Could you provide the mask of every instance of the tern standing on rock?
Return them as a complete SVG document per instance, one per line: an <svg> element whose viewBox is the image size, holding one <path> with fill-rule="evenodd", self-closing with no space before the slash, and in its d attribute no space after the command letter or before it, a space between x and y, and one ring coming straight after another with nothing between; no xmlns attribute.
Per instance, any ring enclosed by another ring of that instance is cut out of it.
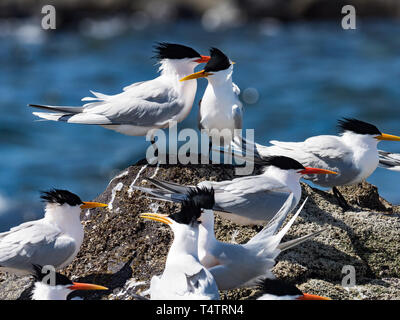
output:
<svg viewBox="0 0 400 320"><path fill-rule="evenodd" d="M171 122L179 122L186 118L192 108L197 88L197 81L184 82L178 81L184 76L193 72L195 67L200 63L204 63L209 60L209 56L203 56L193 49L184 45L169 43L159 43L155 48L157 58L160 64L160 76L152 80L135 83L124 88L122 93L110 95L92 92L95 97L86 97L81 101L91 101L80 107L49 106L45 105L30 104L31 107L47 110L52 112L34 112L33 114L46 120L61 121L70 123L99 125L126 135L135 136L145 136L150 130L168 127Z"/></svg>
<svg viewBox="0 0 400 320"><path fill-rule="evenodd" d="M32 300L67 300L68 295L72 292L78 290L108 290L108 288L99 285L84 283L73 282L67 277L59 273L55 273L54 278L55 282L52 284L48 283L45 278L46 274L42 273L42 267L38 265L33 265L32 267L34 271L35 283L32 292Z"/></svg>
<svg viewBox="0 0 400 320"><path fill-rule="evenodd" d="M332 299L316 295L304 293L297 288L296 286L278 279L266 279L260 282L259 287L261 291L257 296L258 296L257 300L330 300Z"/></svg>
<svg viewBox="0 0 400 320"><path fill-rule="evenodd" d="M377 167L379 162L379 158L377 146L379 142L383 140L394 141L400 141L400 137L383 133L374 125L366 122L351 118L345 118L339 121L338 126L341 134L339 136L329 135L323 135L311 137L302 142L283 142L275 140L271 141L272 146L265 146L247 141L243 139L242 144L239 148L243 148L246 143L250 143L254 151L255 162L271 155L283 155L295 159L305 166L312 166L337 171L338 175L319 175L309 174L304 176L304 178L311 181L317 185L331 188L340 205L343 209L348 210L349 206L346 201L337 188L339 186L349 185L358 183L366 179L374 172ZM237 149L238 143L235 141L235 146Z"/></svg>
<svg viewBox="0 0 400 320"><path fill-rule="evenodd" d="M206 65L203 70L185 77L180 81L186 81L203 77L207 78L208 85L202 98L199 104L199 108L198 125L200 130L204 129L211 138L215 136L220 140L220 144L227 144L229 145L235 134L234 129L242 130L242 126L243 108L238 96L240 94L240 90L237 85L233 83L232 79L233 69L233 64L223 52L216 48L210 48L210 55L211 58Z"/></svg>
<svg viewBox="0 0 400 320"><path fill-rule="evenodd" d="M303 175L312 174L319 174L324 175L337 173L329 170L305 167L297 161L284 156L272 156L263 159L264 172L260 175L235 178L236 179L217 182L213 181L202 181L196 186L201 187L212 188L215 190L215 203L212 209L221 216L236 223L244 225L262 224L271 220L282 206L291 192L294 195L291 210L296 207L301 197L301 186L299 180ZM152 198L176 202L181 202L187 199L187 193L191 190L195 190L195 186L185 186L152 178L145 178L158 188L156 189L147 188L138 186L132 187L138 190L150 194Z"/></svg>
<svg viewBox="0 0 400 320"><path fill-rule="evenodd" d="M202 197L203 190L195 190L188 193L188 199L183 202L181 211L168 216L155 213L147 213L141 214L142 218L158 221L167 224L172 230L174 234L174 239L167 256L164 272L161 276L154 276L151 280L150 290L151 300L219 300L219 292L215 280L211 274L200 262L198 256L198 250L199 220L201 213L201 209L198 199Z"/></svg>
<svg viewBox="0 0 400 320"><path fill-rule="evenodd" d="M19 274L28 274L33 272L32 265L50 265L57 269L61 269L69 264L78 253L84 237L84 231L80 219L81 209L86 209L100 207L106 207L106 204L94 202L84 202L76 195L66 190L55 189L43 193L41 197L46 203L45 214L44 218L37 220L24 223L5 232L0 234L0 271L4 271Z"/></svg>

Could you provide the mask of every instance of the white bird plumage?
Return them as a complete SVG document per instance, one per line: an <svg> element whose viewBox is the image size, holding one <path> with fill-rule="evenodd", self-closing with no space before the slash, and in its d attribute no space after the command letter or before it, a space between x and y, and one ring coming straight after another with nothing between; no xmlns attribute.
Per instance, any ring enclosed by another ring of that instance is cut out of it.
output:
<svg viewBox="0 0 400 320"><path fill-rule="evenodd" d="M187 201L184 202L180 211L168 217L155 213L146 213L141 215L141 217L165 223L170 226L174 234L173 242L169 250L164 270L162 276L153 276L151 280L150 289L151 300L169 300L173 299L182 300L215 300L219 299L219 292L215 280L211 274L200 262L198 256L198 245L199 225L197 220L200 216L201 210L193 199L198 194L194 192Z"/></svg>
<svg viewBox="0 0 400 320"><path fill-rule="evenodd" d="M160 64L160 76L152 80L135 83L125 87L121 93L113 95L108 95L92 91L93 97L85 97L81 101L90 101L81 107L48 106L33 104L29 106L50 111L52 112L34 112L33 114L43 119L55 121L62 121L70 123L100 125L108 129L114 130L123 134L134 136L142 136L155 129L165 128L174 122L180 122L188 115L192 107L197 88L197 81L185 82L178 81L184 76L192 72L199 63L207 62L210 57L202 56L190 47L174 44L164 43L156 47Z"/></svg>
<svg viewBox="0 0 400 320"><path fill-rule="evenodd" d="M182 81L189 82L193 81L186 81L202 77L206 77L209 83L199 104L198 123L199 130L204 130L214 141L228 146L235 135L239 133L235 130L242 130L243 106L239 99L240 89L232 80L233 68L233 64L223 52L216 48L210 48L210 55L211 58L204 68L204 69L182 79Z"/></svg>
<svg viewBox="0 0 400 320"><path fill-rule="evenodd" d="M199 227L199 257L202 264L210 271L217 283L219 290L229 290L246 286L254 286L262 278L269 277L273 277L271 270L275 264L275 260L282 250L286 250L299 244L321 233L323 230L290 241L289 246L284 243L280 246L282 238L287 232L305 205L307 198L294 215L281 231L277 232L290 212L293 206L294 198L293 194L290 195L282 207L266 227L246 243L242 245L238 244L225 243L217 240L214 233L214 216L212 210L204 210L200 219L201 223Z"/></svg>
<svg viewBox="0 0 400 320"><path fill-rule="evenodd" d="M32 272L32 264L47 265L51 265L58 269L62 268L69 264L78 253L83 240L84 234L83 227L80 220L81 209L86 204L80 200L79 197L65 190L58 190L56 189L46 193L55 199L49 201L46 205L44 218L24 223L5 232L0 234L0 271L4 271L17 274L28 274ZM106 205L98 203L86 203L91 207L107 206ZM73 202L62 202L66 199L70 199ZM62 203L56 203L61 200Z"/></svg>

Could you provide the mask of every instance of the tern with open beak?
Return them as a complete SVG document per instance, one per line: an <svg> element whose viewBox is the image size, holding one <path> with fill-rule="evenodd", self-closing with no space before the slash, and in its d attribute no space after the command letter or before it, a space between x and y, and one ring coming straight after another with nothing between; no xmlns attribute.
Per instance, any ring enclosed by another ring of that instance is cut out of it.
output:
<svg viewBox="0 0 400 320"><path fill-rule="evenodd" d="M198 256L198 248L199 220L201 213L201 208L198 203L198 197L201 197L202 190L189 191L188 199L183 202L181 210L168 216L155 213L147 213L141 214L142 218L153 220L167 224L174 233L174 239L167 256L164 272L161 276L155 276L151 279L150 290L151 300L219 300L219 292L215 280L211 274L200 262Z"/></svg>
<svg viewBox="0 0 400 320"><path fill-rule="evenodd" d="M243 109L242 104L239 99L240 90L237 85L233 83L232 79L233 67L233 63L223 52L216 48L210 48L210 55L211 58L202 70L185 77L180 81L186 81L203 77L208 79L208 85L202 98L199 103L198 124L200 130L205 130L212 139L210 142L211 149L212 140L217 141L221 145L229 145L235 134L235 129L242 130L242 125Z"/></svg>
<svg viewBox="0 0 400 320"><path fill-rule="evenodd" d="M301 197L301 186L299 180L303 175L312 174L328 175L337 173L329 170L309 167L305 167L296 160L283 156L272 156L263 159L264 172L260 175L239 177L231 180L217 182L213 181L202 181L197 186L211 188L215 189L215 203L212 209L219 215L236 223L244 225L262 224L272 219L276 213L282 206L291 192L294 195L291 210L296 207ZM166 201L181 202L188 198L186 195L190 190L194 190L195 186L185 186L152 178L145 179L157 187L152 189L139 186L132 187L148 194L153 198Z"/></svg>
<svg viewBox="0 0 400 320"><path fill-rule="evenodd" d="M54 274L54 278L52 279L50 274L47 278L48 273L43 273L42 267L38 265L33 265L32 267L34 272L33 275L35 279L34 286L32 292L32 300L67 300L68 295L72 292L78 290L109 290L106 287L94 284L73 282L67 277L59 273L58 272ZM54 283L51 283L51 280L54 280Z"/></svg>
<svg viewBox="0 0 400 320"><path fill-rule="evenodd" d="M198 64L208 62L209 57L200 55L197 51L187 46L171 43L160 43L155 47L156 57L160 64L160 76L152 80L135 83L123 88L123 92L113 95L109 95L93 92L94 97L86 97L81 100L89 102L80 107L53 106L30 104L31 107L47 110L51 112L33 112L33 114L43 119L71 123L97 125L131 136L144 136L153 129L167 128L171 122L180 122L187 117L192 107L197 89L197 81L179 82L183 76L192 73ZM155 143L153 136L151 142Z"/></svg>
<svg viewBox="0 0 400 320"><path fill-rule="evenodd" d="M94 202L84 202L76 195L66 190L55 189L42 193L41 197L46 203L44 218L37 220L24 223L5 232L0 234L0 271L4 271L17 274L27 274L32 273L32 264L45 265L51 265L56 269L60 269L68 265L78 253L84 237L84 231L80 219L81 210L99 207L106 207L106 204Z"/></svg>
<svg viewBox="0 0 400 320"><path fill-rule="evenodd" d="M323 135L311 137L302 142L283 142L275 140L271 141L272 146L265 146L242 139L241 143L234 141L234 149L241 151L246 149L245 144L249 143L253 152L249 161L260 161L262 164L262 159L271 155L283 155L295 159L305 166L312 166L332 170L339 173L336 175L322 175L308 174L303 177L311 181L315 184L324 187L332 188L334 194L340 206L346 211L350 208L346 201L337 188L339 186L349 185L358 183L366 179L374 172L377 167L379 162L379 158L377 146L379 142L384 140L391 141L400 141L400 137L383 133L374 125L366 122L351 118L344 118L343 120L339 120L338 125L341 134L337 136L333 135Z"/></svg>

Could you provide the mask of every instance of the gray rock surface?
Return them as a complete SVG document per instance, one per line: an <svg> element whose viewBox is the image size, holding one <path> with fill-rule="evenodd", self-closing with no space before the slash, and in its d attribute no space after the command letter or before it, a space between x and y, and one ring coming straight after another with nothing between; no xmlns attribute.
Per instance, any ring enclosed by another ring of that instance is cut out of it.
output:
<svg viewBox="0 0 400 320"><path fill-rule="evenodd" d="M376 187L365 182L358 185L340 189L354 209L343 213L332 194L317 190L303 183L303 197L310 196L306 206L284 239L288 240L325 228L324 232L317 237L281 254L273 271L277 277L292 282L305 292L326 296L336 299L400 299L400 251L398 245L400 241L400 207L393 206L379 196ZM168 227L158 223L140 220L138 216L141 212L155 211L167 213L177 209L176 205L155 202L145 198L138 192L129 188L133 184L148 185L144 178L151 176L186 184L195 184L204 179L221 180L234 178L233 169L230 165L207 165L187 166L177 165L147 166L142 162L128 168L111 180L107 188L96 200L109 204L109 210L94 209L82 213L82 219L85 226L85 240L77 257L63 272L77 281L93 282L107 286L111 290L103 292L88 292L78 294L88 299L134 299L133 294L143 294L148 287L151 277L162 272L172 238L172 234ZM239 226L216 217L216 235L222 241L245 243L262 228ZM28 277L20 278L0 274L0 299L29 299L29 288L31 281ZM342 287L342 268L346 265L354 266L356 273L356 286L348 289ZM221 297L227 299L249 299L257 290L253 288L223 292Z"/></svg>

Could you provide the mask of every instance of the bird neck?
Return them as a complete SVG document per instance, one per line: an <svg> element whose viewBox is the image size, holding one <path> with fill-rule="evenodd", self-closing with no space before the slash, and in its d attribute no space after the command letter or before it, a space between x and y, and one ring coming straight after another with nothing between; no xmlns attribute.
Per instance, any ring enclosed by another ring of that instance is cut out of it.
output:
<svg viewBox="0 0 400 320"><path fill-rule="evenodd" d="M201 223L199 226L199 231L198 244L199 248L202 247L202 248L207 247L212 243L216 241L214 229L214 214L212 210L204 210L201 217Z"/></svg>
<svg viewBox="0 0 400 320"><path fill-rule="evenodd" d="M41 282L36 282L33 289L32 294L32 300L66 300L68 295L71 291L70 290L60 286L51 286L47 284L45 284Z"/></svg>
<svg viewBox="0 0 400 320"><path fill-rule="evenodd" d="M161 76L166 77L173 78L179 81L182 78L188 75L193 73L196 65L196 63L189 61L186 60L188 59L164 59L160 61L160 65L159 70L161 72ZM181 83L185 83L187 81L185 81Z"/></svg>
<svg viewBox="0 0 400 320"><path fill-rule="evenodd" d="M376 154L378 154L377 147L379 140L375 139L373 135L371 135L357 134L349 131L345 131L340 137L343 143L357 153L366 152L371 150L376 151Z"/></svg>
<svg viewBox="0 0 400 320"><path fill-rule="evenodd" d="M301 174L297 173L296 170L284 170L274 166L269 166L264 170L264 174L273 178L289 186L290 186L294 184L299 184L299 181L301 177Z"/></svg>
<svg viewBox="0 0 400 320"><path fill-rule="evenodd" d="M198 238L199 230L198 226L191 227L184 225L183 229L181 224L179 230L174 230L174 239L168 254L167 260L166 264L176 264L175 260L176 256L189 255L196 257L198 257Z"/></svg>
<svg viewBox="0 0 400 320"><path fill-rule="evenodd" d="M54 204L50 203L46 205L45 211L45 215L44 219L49 222L58 226L63 230L67 230L70 228L82 228L80 218L80 214L81 210L80 210L79 206L70 206L66 204L62 205Z"/></svg>
<svg viewBox="0 0 400 320"><path fill-rule="evenodd" d="M377 147L379 140L375 139L373 135L366 135L358 134L351 132L345 132L340 138L345 145L352 151L352 159L354 163L360 170L360 174L355 180L357 181L365 179L374 172L377 167L379 163L379 156Z"/></svg>
<svg viewBox="0 0 400 320"><path fill-rule="evenodd" d="M219 71L212 75L207 78L209 82L209 86L213 88L215 93L218 94L219 92L223 92L227 91L232 94L233 92L232 76L232 72L230 69L226 69L228 70Z"/></svg>

